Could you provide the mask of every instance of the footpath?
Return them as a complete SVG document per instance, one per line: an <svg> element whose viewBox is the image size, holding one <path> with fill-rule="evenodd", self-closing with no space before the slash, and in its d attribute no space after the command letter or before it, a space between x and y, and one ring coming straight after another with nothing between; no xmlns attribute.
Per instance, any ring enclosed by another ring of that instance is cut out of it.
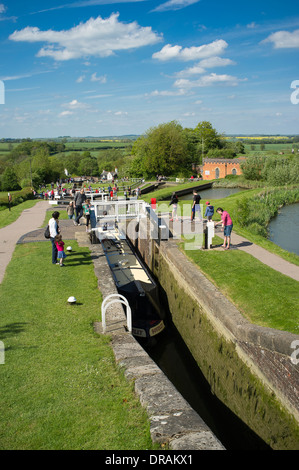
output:
<svg viewBox="0 0 299 470"><path fill-rule="evenodd" d="M259 246L254 244L243 237L238 235L233 232L231 238L231 249L238 249L246 252L253 256L263 263L285 275L299 281L299 266L293 264ZM214 231L216 235L222 238L224 237L223 232L218 231Z"/></svg>
<svg viewBox="0 0 299 470"><path fill-rule="evenodd" d="M0 283L2 283L6 268L10 261L16 245L20 237L27 233L39 228L44 221L46 212L49 207L49 203L45 201L40 201L32 208L24 210L18 219L10 225L0 229Z"/></svg>
<svg viewBox="0 0 299 470"><path fill-rule="evenodd" d="M49 204L47 201L38 201L34 207L24 210L19 218L11 224L5 227L0 229L0 284L2 283L6 269L12 257L16 244L21 243L25 240L27 242L42 241L49 242L44 236L45 226L41 227L45 219L47 211L54 212L54 210L61 212L65 211L65 207L62 206L54 209ZM75 232L85 232L85 226L74 226L73 221L69 220L60 220L59 225L62 231L64 239L68 240L75 239Z"/></svg>

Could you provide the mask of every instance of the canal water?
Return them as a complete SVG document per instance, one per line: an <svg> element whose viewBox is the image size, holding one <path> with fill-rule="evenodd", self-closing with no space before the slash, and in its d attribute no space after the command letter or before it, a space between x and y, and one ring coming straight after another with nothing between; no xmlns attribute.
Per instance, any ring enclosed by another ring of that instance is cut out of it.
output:
<svg viewBox="0 0 299 470"><path fill-rule="evenodd" d="M283 206L276 217L272 219L269 225L269 239L277 245L286 250L292 253L299 255L299 241L298 237L299 231L299 203Z"/></svg>
<svg viewBox="0 0 299 470"><path fill-rule="evenodd" d="M148 345L141 344L146 351L185 399L204 421L227 450L271 450L271 448L218 399L211 391L210 385L204 377L197 364L173 323L168 312L166 322L166 329L155 340L155 342Z"/></svg>
<svg viewBox="0 0 299 470"><path fill-rule="evenodd" d="M241 188L209 188L211 189L207 189L199 191L198 192L202 199L221 199L231 195L245 190ZM193 194L192 192L186 195L178 197L180 201L187 200L192 200L193 198Z"/></svg>

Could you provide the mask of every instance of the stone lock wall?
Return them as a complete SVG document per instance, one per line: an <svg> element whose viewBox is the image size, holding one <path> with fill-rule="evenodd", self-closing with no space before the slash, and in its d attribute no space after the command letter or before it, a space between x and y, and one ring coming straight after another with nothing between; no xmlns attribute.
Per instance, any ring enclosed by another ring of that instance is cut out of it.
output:
<svg viewBox="0 0 299 470"><path fill-rule="evenodd" d="M255 363L254 354L266 352L265 345L272 350L273 337L276 333L269 329L254 326L248 323L231 303L212 285L192 262L180 251L176 242L151 240L141 237L133 242L140 255L156 277L167 299L173 322L210 385L212 392L260 437L274 449L284 450L299 449L299 415L298 411L271 379L271 374L261 368ZM281 334L279 346L281 350L275 353L284 355L285 350L294 338L299 336L286 333L286 337ZM146 230L144 225L141 230Z"/></svg>

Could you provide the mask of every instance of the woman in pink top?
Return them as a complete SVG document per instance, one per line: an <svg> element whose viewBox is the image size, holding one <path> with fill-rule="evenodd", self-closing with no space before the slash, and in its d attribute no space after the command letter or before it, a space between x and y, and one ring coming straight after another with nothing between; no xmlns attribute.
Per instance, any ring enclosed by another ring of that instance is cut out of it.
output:
<svg viewBox="0 0 299 470"><path fill-rule="evenodd" d="M216 212L220 214L221 218L221 222L215 224L215 228L218 224L219 226L221 223L224 228L224 242L222 246L223 248L228 249L230 248L230 244L231 234L233 226L233 223L231 218L228 212L223 210L222 208L217 208Z"/></svg>

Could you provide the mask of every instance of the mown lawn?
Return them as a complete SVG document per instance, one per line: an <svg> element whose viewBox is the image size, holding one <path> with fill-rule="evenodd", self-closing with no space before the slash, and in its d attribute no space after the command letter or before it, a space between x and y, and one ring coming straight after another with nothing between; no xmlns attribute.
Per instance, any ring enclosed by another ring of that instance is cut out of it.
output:
<svg viewBox="0 0 299 470"><path fill-rule="evenodd" d="M299 309L298 282L274 270L247 253L237 250L220 251L216 250L188 250L184 252L200 269L240 311L249 321L255 324L299 334ZM213 244L220 244L224 241L218 237L214 237Z"/></svg>
<svg viewBox="0 0 299 470"><path fill-rule="evenodd" d="M0 381L1 385L0 406L1 423L0 432L0 450L120 450L153 449L147 415L134 393L132 383L128 382L115 362L109 338L95 333L93 323L100 320L101 295L98 289L89 250L72 241L73 252L68 256L64 268L51 264L51 242L31 243L17 246L0 289L0 339L5 345L5 364L0 365ZM70 306L66 301L70 295L76 295L78 304Z"/></svg>

